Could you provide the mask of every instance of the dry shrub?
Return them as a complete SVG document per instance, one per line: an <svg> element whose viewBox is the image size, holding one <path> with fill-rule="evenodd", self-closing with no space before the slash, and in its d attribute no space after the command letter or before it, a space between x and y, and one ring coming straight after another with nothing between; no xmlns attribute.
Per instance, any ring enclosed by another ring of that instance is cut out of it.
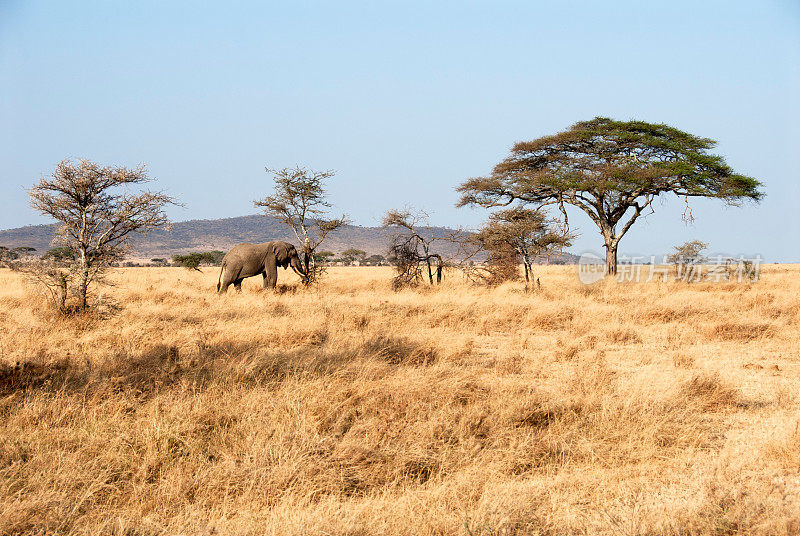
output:
<svg viewBox="0 0 800 536"><path fill-rule="evenodd" d="M583 408L580 404L573 402L541 401L535 399L524 401L517 406L511 406L508 417L508 421L515 427L525 427L537 429L545 429L555 422L577 417L582 412Z"/></svg>
<svg viewBox="0 0 800 536"><path fill-rule="evenodd" d="M363 494L381 488L422 484L434 477L447 475L461 464L460 457L449 454L464 449L472 451L485 445L497 424L485 407L487 393L481 386L457 382L453 393L447 393L452 387L452 381L440 381L428 386L414 385L395 385L387 378L382 388L363 390L351 385L331 384L309 406L321 436L335 438L334 442L328 442L312 465L302 470L314 481L314 486L325 494Z"/></svg>
<svg viewBox="0 0 800 536"><path fill-rule="evenodd" d="M689 381L684 384L679 392L679 396L685 398L694 403L699 405L704 411L724 409L724 408L735 406L740 402L741 397L739 391L722 380L718 373L701 372L692 377Z"/></svg>
<svg viewBox="0 0 800 536"><path fill-rule="evenodd" d="M677 368L689 369L694 367L696 361L694 357L687 354L682 353L673 355L673 365Z"/></svg>
<svg viewBox="0 0 800 536"><path fill-rule="evenodd" d="M309 330L303 331L292 337L292 342L301 346L314 346L318 347L324 345L330 336L327 325L321 327L313 328Z"/></svg>
<svg viewBox="0 0 800 536"><path fill-rule="evenodd" d="M603 292L604 292L603 285L599 283L591 284L590 285L582 284L578 286L576 290L578 294L584 297L596 299L602 298Z"/></svg>
<svg viewBox="0 0 800 536"><path fill-rule="evenodd" d="M176 346L157 345L144 352L139 356L133 357L121 354L105 362L101 374L110 378L111 384L120 389L128 389L141 392L150 391L158 386L171 383L176 380L181 368L179 350Z"/></svg>
<svg viewBox="0 0 800 536"><path fill-rule="evenodd" d="M686 322L692 319L696 319L702 317L706 314L701 308L685 305L680 307L671 307L657 306L644 313L643 317L647 320L654 322L664 323L673 322Z"/></svg>
<svg viewBox="0 0 800 536"><path fill-rule="evenodd" d="M518 253L509 245L505 243L499 243L489 249L487 262L485 268L485 274L482 274L484 283L490 286L497 286L507 282L519 281L521 279L520 272L521 259Z"/></svg>
<svg viewBox="0 0 800 536"><path fill-rule="evenodd" d="M705 333L708 338L712 338L729 341L751 341L771 336L774 331L773 327L769 324L761 323L747 323L723 322L706 329Z"/></svg>
<svg viewBox="0 0 800 536"><path fill-rule="evenodd" d="M536 313L532 314L529 322L526 322L530 327L547 331L567 330L569 326L576 316L575 311L570 307L564 308L562 307L557 310L543 313Z"/></svg>
<svg viewBox="0 0 800 536"><path fill-rule="evenodd" d="M788 409L794 409L800 399L800 393L794 388L786 383L782 382L774 389L775 399L775 403L779 408ZM773 370L777 370L777 365L773 365Z"/></svg>
<svg viewBox="0 0 800 536"><path fill-rule="evenodd" d="M796 506L800 503L800 481L777 474L773 471L763 468L754 474L742 470L741 466L720 464L715 469L714 474L704 482L702 502L697 510L691 513L689 519L682 519L684 525L691 526L696 534L721 535L759 534L770 535L792 535L800 533L800 517Z"/></svg>
<svg viewBox="0 0 800 536"><path fill-rule="evenodd" d="M578 360L577 364L573 369L569 384L572 390L584 397L594 398L600 396L610 391L614 388L614 384L616 372L611 369L608 364L603 350L597 350L592 354L583 356Z"/></svg>
<svg viewBox="0 0 800 536"><path fill-rule="evenodd" d="M278 284L274 290L274 292L280 295L296 295L301 287L295 284L291 285L282 284Z"/></svg>
<svg viewBox="0 0 800 536"><path fill-rule="evenodd" d="M609 342L617 344L637 344L643 341L637 332L629 328L615 328L606 332L606 338Z"/></svg>
<svg viewBox="0 0 800 536"><path fill-rule="evenodd" d="M302 376L310 377L336 373L348 370L351 366L362 366L361 361L353 360L357 352L348 348L326 347L320 349L304 347L296 347L286 350L281 349L273 350L259 348L242 355L238 361L218 364L216 376L221 377L231 368L236 381L246 382L250 384L260 384L283 381Z"/></svg>
<svg viewBox="0 0 800 536"><path fill-rule="evenodd" d="M685 351L687 347L690 347L698 343L699 339L698 335L695 329L687 329L683 330L670 330L666 335L666 339L669 348Z"/></svg>
<svg viewBox="0 0 800 536"><path fill-rule="evenodd" d="M366 354L377 358L390 364L397 365L430 365L437 361L439 354L438 350L433 346L414 342L408 339L381 335L372 338L366 341L363 346L363 350Z"/></svg>
<svg viewBox="0 0 800 536"><path fill-rule="evenodd" d="M800 472L800 421L797 421L793 430L792 430L784 437L772 442L766 446L766 452L769 457L779 463L781 467L793 471Z"/></svg>
<svg viewBox="0 0 800 536"><path fill-rule="evenodd" d="M567 343L562 340L559 340L554 355L554 360L559 361L572 361L577 357L581 349L582 345L580 342L572 343Z"/></svg>

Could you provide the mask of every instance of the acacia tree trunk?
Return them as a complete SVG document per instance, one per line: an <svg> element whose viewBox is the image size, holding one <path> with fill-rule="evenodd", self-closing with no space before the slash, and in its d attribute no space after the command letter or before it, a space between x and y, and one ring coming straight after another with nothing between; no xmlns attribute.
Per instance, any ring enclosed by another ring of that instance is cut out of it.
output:
<svg viewBox="0 0 800 536"><path fill-rule="evenodd" d="M617 272L617 252L618 242L614 240L605 244L606 252L606 275L616 276Z"/></svg>
<svg viewBox="0 0 800 536"><path fill-rule="evenodd" d="M80 258L79 293L80 307L82 311L86 311L88 304L88 297L87 299L90 269L86 252L86 250L83 246L80 250Z"/></svg>
<svg viewBox="0 0 800 536"><path fill-rule="evenodd" d="M427 268L429 279L430 286L434 284L434 282L432 270L431 261L430 257L427 257L426 260Z"/></svg>
<svg viewBox="0 0 800 536"><path fill-rule="evenodd" d="M605 272L607 276L615 276L617 273L617 250L619 241L622 236L615 236L615 226L612 222L605 220L600 220L599 223L604 240L604 246L606 250L606 268Z"/></svg>
<svg viewBox="0 0 800 536"><path fill-rule="evenodd" d="M530 262L528 259L524 259L523 262L524 266L525 278L525 287L526 293L529 289L529 286L532 275L532 267Z"/></svg>
<svg viewBox="0 0 800 536"><path fill-rule="evenodd" d="M304 256L303 260L306 276L303 282L304 285L309 286L316 281L317 276L314 255L314 248L309 237L306 228L302 227L304 237L303 244L303 248Z"/></svg>
<svg viewBox="0 0 800 536"><path fill-rule="evenodd" d="M58 302L58 308L60 313L64 313L66 310L67 288L68 281L66 275L62 273L63 274L59 274L58 285L59 289Z"/></svg>

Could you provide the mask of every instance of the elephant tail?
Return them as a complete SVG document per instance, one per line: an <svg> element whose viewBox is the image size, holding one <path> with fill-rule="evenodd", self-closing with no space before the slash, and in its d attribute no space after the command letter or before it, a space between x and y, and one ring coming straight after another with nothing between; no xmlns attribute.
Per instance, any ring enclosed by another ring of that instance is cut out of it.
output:
<svg viewBox="0 0 800 536"><path fill-rule="evenodd" d="M221 265L221 267L217 285L217 292L219 292L221 285L221 278L225 268L226 264L223 259L223 261Z"/></svg>

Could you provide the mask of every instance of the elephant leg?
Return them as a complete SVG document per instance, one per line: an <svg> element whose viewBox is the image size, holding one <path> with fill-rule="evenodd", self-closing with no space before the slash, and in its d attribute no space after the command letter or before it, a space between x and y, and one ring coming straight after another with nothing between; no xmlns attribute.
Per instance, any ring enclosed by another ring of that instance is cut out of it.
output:
<svg viewBox="0 0 800 536"><path fill-rule="evenodd" d="M264 276L264 288L275 289L277 284L277 265L273 258L271 263L267 263L265 271L263 274Z"/></svg>
<svg viewBox="0 0 800 536"><path fill-rule="evenodd" d="M218 292L218 294L225 294L228 288L234 281L230 274L226 272L223 276Z"/></svg>
<svg viewBox="0 0 800 536"><path fill-rule="evenodd" d="M243 278L242 278L235 280L233 283L234 287L237 292L241 293L242 289L241 285L242 285Z"/></svg>

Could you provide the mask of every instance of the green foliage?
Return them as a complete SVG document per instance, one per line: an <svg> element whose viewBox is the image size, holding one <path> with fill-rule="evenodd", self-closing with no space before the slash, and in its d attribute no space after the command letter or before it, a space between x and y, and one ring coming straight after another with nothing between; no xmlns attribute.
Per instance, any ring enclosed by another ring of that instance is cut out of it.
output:
<svg viewBox="0 0 800 536"><path fill-rule="evenodd" d="M200 270L200 265L209 266L219 266L225 253L215 250L208 252L193 252L183 255L173 255L172 259L174 264L193 270Z"/></svg>
<svg viewBox="0 0 800 536"><path fill-rule="evenodd" d="M69 261L74 261L76 258L76 253L72 248L68 247L56 247L48 250L42 257L44 259L49 259L57 263Z"/></svg>
<svg viewBox="0 0 800 536"><path fill-rule="evenodd" d="M314 261L318 263L323 263L328 261L336 255L330 251L320 251L313 254Z"/></svg>
<svg viewBox="0 0 800 536"><path fill-rule="evenodd" d="M378 266L384 264L386 261L385 257L381 255L376 254L365 258L364 260L364 264L372 266Z"/></svg>
<svg viewBox="0 0 800 536"><path fill-rule="evenodd" d="M217 250L213 250L208 252L203 253L204 259L206 263L213 266L220 266L225 255L225 252Z"/></svg>
<svg viewBox="0 0 800 536"><path fill-rule="evenodd" d="M355 261L363 262L366 256L366 252L355 248L349 248L341 253L341 257L343 261L347 264L351 264Z"/></svg>

